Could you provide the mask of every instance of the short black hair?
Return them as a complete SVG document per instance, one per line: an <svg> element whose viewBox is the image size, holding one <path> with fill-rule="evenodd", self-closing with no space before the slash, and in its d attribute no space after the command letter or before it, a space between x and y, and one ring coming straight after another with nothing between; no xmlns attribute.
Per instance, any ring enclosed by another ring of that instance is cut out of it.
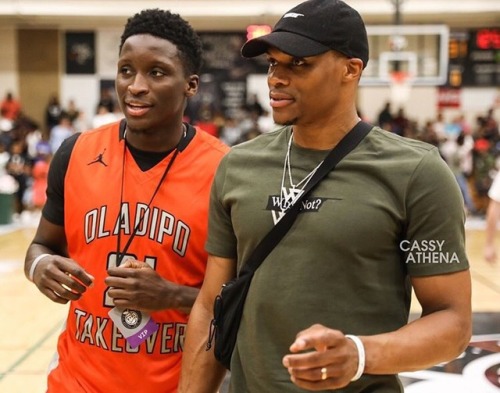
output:
<svg viewBox="0 0 500 393"><path fill-rule="evenodd" d="M129 18L122 34L119 49L120 53L124 43L130 36L141 34L147 34L170 41L177 46L181 60L183 63L186 74L199 74L202 64L202 44L200 39L189 23L178 14L156 8L157 9L147 9L140 12Z"/></svg>

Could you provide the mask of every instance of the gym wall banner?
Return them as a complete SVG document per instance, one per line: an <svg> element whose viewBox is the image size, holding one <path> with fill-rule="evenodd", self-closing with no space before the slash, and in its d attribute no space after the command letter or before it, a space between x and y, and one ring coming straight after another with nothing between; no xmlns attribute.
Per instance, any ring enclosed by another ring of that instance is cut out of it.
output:
<svg viewBox="0 0 500 393"><path fill-rule="evenodd" d="M242 108L246 106L247 96L247 79L248 75L267 72L267 61L263 56L258 59L246 59L241 56L240 50L246 39L245 32L201 32L199 35L203 45L203 67L200 77L201 81L197 95L190 100L186 112L191 121L195 121L206 116L202 113L220 114L226 117L234 118L239 116Z"/></svg>
<svg viewBox="0 0 500 393"><path fill-rule="evenodd" d="M95 74L96 70L95 61L95 36L93 32L67 32L65 35L65 44L66 74Z"/></svg>

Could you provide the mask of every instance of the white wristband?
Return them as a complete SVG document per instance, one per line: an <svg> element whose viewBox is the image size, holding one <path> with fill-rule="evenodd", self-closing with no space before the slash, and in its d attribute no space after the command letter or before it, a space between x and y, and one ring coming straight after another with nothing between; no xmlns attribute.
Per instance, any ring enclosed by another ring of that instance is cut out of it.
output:
<svg viewBox="0 0 500 393"><path fill-rule="evenodd" d="M37 256L32 263L29 272L29 277L28 275L29 280L33 282L33 278L35 270L39 262L44 258L51 255L52 254L42 254L38 256Z"/></svg>
<svg viewBox="0 0 500 393"><path fill-rule="evenodd" d="M355 344L357 348L358 352L358 368L356 372L356 373L351 380L351 381L355 381L359 379L362 375L364 373L365 365L365 353L364 346L362 342L357 336L351 335L345 335L345 337L351 339Z"/></svg>

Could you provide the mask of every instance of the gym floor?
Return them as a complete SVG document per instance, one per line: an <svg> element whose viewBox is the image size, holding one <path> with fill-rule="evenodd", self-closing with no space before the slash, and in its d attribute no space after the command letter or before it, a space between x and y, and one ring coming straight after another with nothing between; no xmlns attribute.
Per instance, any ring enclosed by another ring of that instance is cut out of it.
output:
<svg viewBox="0 0 500 393"><path fill-rule="evenodd" d="M0 393L45 393L47 367L55 351L57 336L66 315L67 306L54 304L42 295L38 291L24 276L23 265L25 251L34 234L38 218L36 216L29 220L7 225L0 225L0 300L1 318L4 322L0 326ZM470 262L473 288L472 303L474 315L473 337L467 350L456 360L423 371L400 374L407 393L440 393L444 392L463 393L500 393L500 263L493 265L486 263L481 255L484 242L484 221L480 219L469 219L466 224L467 250ZM412 306L412 317L416 317L420 310L418 304L415 300Z"/></svg>

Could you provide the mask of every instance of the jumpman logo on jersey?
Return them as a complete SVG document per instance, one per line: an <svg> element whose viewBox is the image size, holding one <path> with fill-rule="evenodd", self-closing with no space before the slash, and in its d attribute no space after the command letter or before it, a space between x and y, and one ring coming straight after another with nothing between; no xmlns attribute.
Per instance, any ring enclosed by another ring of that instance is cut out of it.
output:
<svg viewBox="0 0 500 393"><path fill-rule="evenodd" d="M282 187L279 204L279 210L272 210L273 221L275 225L279 222L286 212L297 200L301 196L304 191L300 189Z"/></svg>
<svg viewBox="0 0 500 393"><path fill-rule="evenodd" d="M98 154L98 156L92 161L87 164L88 165L90 165L96 163L100 163L105 166L107 166L103 159L103 156L106 150L106 148L105 148L102 153Z"/></svg>

